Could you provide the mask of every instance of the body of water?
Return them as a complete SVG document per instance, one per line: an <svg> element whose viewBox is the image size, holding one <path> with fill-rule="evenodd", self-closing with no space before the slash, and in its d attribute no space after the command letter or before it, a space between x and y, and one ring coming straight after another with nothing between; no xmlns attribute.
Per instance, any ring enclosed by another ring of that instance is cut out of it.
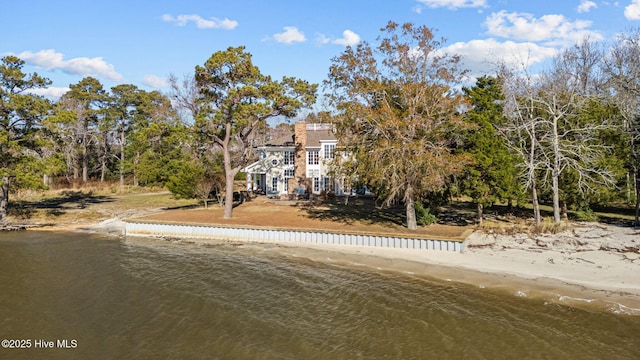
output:
<svg viewBox="0 0 640 360"><path fill-rule="evenodd" d="M162 359L518 359L640 359L640 317L579 309L456 283L435 280L422 276L314 261L285 254L273 245L235 246L231 244L202 245L151 239L115 239L86 234L34 232L0 233L0 338L10 340L8 348L0 348L0 358L13 359Z"/></svg>

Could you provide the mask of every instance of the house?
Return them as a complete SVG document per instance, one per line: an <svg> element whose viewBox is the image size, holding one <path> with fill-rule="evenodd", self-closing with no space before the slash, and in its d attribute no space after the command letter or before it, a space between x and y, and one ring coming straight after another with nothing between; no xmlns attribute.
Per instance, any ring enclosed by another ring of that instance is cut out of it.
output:
<svg viewBox="0 0 640 360"><path fill-rule="evenodd" d="M344 181L340 179L336 180L330 176L330 164L336 156L337 141L329 124L308 124L304 122L299 122L295 124L294 134L273 140L263 146L255 148L259 155L259 160L243 169L247 176L247 190L268 195L274 197L288 197L296 195L320 194L324 192L332 192L337 195L344 195Z"/></svg>

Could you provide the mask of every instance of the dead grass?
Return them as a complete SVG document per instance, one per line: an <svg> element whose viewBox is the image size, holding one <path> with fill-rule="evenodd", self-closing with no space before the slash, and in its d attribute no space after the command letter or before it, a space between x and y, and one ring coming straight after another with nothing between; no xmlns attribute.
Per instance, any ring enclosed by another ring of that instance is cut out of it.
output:
<svg viewBox="0 0 640 360"><path fill-rule="evenodd" d="M533 219L511 217L508 221L488 220L483 221L483 223L477 226L477 229L490 233L495 233L509 235L521 233L532 234L551 233L553 234L561 232L570 228L572 226L564 220L560 225L555 225L552 218L544 218L542 222L539 226L536 226Z"/></svg>
<svg viewBox="0 0 640 360"><path fill-rule="evenodd" d="M15 224L44 225L89 224L115 217L134 216L138 214L165 209L197 206L197 202L193 200L177 200L168 192L137 192L125 190L121 193L112 194L108 187L98 189L84 190L61 190L42 192L25 192L14 195L11 199L8 221Z"/></svg>
<svg viewBox="0 0 640 360"><path fill-rule="evenodd" d="M196 200L175 199L168 191L153 191L143 188L125 187L114 193L114 185L79 190L69 189L44 192L24 192L11 198L9 221L14 224L29 225L54 225L59 226L95 223L112 218L199 224L211 224L274 228L291 228L329 231L386 234L443 239L463 239L475 229L504 234L525 233L553 233L564 230L569 225L555 226L547 212L542 226L535 227L531 218L530 209L495 206L485 212L485 220L482 225L476 225L475 206L469 202L457 201L438 209L438 224L420 227L415 231L406 230L404 210L401 206L386 208L379 207L372 198L352 198L346 206L341 199L314 203L269 200L265 197L259 197L235 207L232 219L223 219L222 209L214 203L207 209L202 208Z"/></svg>
<svg viewBox="0 0 640 360"><path fill-rule="evenodd" d="M234 209L233 219L223 219L223 212L220 207L214 206L207 209L200 208L194 209L179 209L163 211L158 213L134 219L136 221L151 221L194 224L245 226L271 228L289 228L335 232L368 233L444 239L464 239L474 228L469 225L462 226L446 224L436 224L420 227L415 231L407 230L403 222L404 220L401 209L395 208L378 208L371 199L361 199L350 201L349 206L336 201L324 202L319 204L301 203L292 205L288 202L271 201L263 197L259 197L249 202L245 202Z"/></svg>

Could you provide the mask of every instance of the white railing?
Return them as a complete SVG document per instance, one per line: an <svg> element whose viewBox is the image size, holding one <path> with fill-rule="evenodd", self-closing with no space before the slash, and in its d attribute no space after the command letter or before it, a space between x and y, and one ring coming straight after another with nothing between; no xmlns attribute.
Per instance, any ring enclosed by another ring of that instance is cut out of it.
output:
<svg viewBox="0 0 640 360"><path fill-rule="evenodd" d="M331 233L307 230L264 229L195 225L135 222L126 222L125 235L130 236L155 236L189 238L199 238L256 242L275 242L279 243L294 242L342 245L433 250L460 252L464 249L464 242L452 240L436 240L379 235Z"/></svg>
<svg viewBox="0 0 640 360"><path fill-rule="evenodd" d="M321 130L327 130L331 129L331 125L329 124L308 123L307 123L306 126L306 130L310 130L314 131Z"/></svg>

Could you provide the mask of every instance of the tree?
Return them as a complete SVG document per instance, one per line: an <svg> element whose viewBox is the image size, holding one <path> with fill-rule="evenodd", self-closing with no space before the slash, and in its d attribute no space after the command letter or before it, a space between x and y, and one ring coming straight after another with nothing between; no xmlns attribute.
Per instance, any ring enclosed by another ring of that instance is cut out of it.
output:
<svg viewBox="0 0 640 360"><path fill-rule="evenodd" d="M110 103L107 109L108 118L106 131L114 134L108 138L118 147L118 171L120 179L120 185L123 186L125 175L133 173L133 178L134 185L138 185L137 171L145 149L159 149L158 140L166 139L168 134L173 134L177 124L177 116L175 111L172 107L169 99L158 91L147 92L138 88L134 85L126 84L112 87L112 94ZM159 125L147 134L147 129L155 124ZM163 168L163 164L158 163L154 165ZM141 137L139 133L144 133L146 137ZM133 135L136 139L130 139Z"/></svg>
<svg viewBox="0 0 640 360"><path fill-rule="evenodd" d="M540 223L539 211L537 204L536 176L541 175L546 184L550 183L555 224L559 225L561 221L560 192L560 179L563 173L571 170L576 177L575 187L582 193L592 188L593 184L602 184L608 187L614 183L614 177L607 167L603 165L602 159L610 153L610 148L600 142L599 132L612 126L611 119L583 116L597 98L593 92L588 90L598 88L588 83L588 79L597 78L586 73L587 69L593 72L594 66L582 67L580 71L571 72L566 69L567 59L579 59L583 56L592 56L597 59L577 60L576 64L597 63L598 52L575 51L590 44L583 42L580 46L566 51L556 59L551 69L535 78L515 75L508 81L513 85L509 89L510 110L507 114L511 121L505 128L514 149L526 160L525 165L528 183L532 190L536 224Z"/></svg>
<svg viewBox="0 0 640 360"><path fill-rule="evenodd" d="M521 191L517 178L516 163L517 159L507 146L506 139L499 134L498 128L504 126L505 122L502 105L504 98L498 78L484 76L476 80L476 85L472 88L462 88L470 102L471 108L466 114L467 120L475 126L469 130L465 138L465 144L462 150L473 158L473 163L468 165L465 169L461 184L463 192L471 197L477 204L479 224L483 221L483 206L491 205L498 200L506 200L511 201L520 198Z"/></svg>
<svg viewBox="0 0 640 360"><path fill-rule="evenodd" d="M455 90L465 73L459 67L460 57L441 52L444 40L437 40L429 28L408 23L400 25L390 21L381 31L378 45L374 47L366 42L362 42L355 48L349 47L340 55L334 58L325 84L330 90L328 101L336 110L334 121L337 136L341 145L357 164L358 176L383 194L387 205L399 199L404 202L408 229L417 229L415 202L422 199L426 194L444 189L450 181L452 175L460 173L468 156L454 152L460 141L459 132L466 124L460 111L465 102L464 96Z"/></svg>
<svg viewBox="0 0 640 360"><path fill-rule="evenodd" d="M613 98L621 113L624 123L623 128L627 135L629 146L629 154L628 163L633 177L634 191L636 200L635 205L635 226L640 225L640 103L640 61L640 29L636 29L621 35L605 59L604 71L607 78L607 83L613 94Z"/></svg>
<svg viewBox="0 0 640 360"><path fill-rule="evenodd" d="M208 208L208 201L211 195L215 194L219 202L221 202L220 193L224 184L224 179L222 167L222 161L221 152L216 152L214 157L208 161L202 162L198 159L194 159L178 162L173 162L173 173L169 177L167 184L167 188L176 196L184 198L196 198L203 201L205 208Z"/></svg>
<svg viewBox="0 0 640 360"><path fill-rule="evenodd" d="M43 183L34 179L35 175L40 169L41 162L38 156L38 151L42 145L41 128L43 119L47 114L50 108L50 103L43 98L29 93L29 90L46 87L51 83L48 79L41 77L36 73L26 74L21 71L25 62L14 56L2 57L0 68L0 223L6 221L9 201L9 190L11 181L28 186L32 186Z"/></svg>
<svg viewBox="0 0 640 360"><path fill-rule="evenodd" d="M98 146L102 147L102 178L104 177L106 157L106 135L104 131L100 131L99 127L100 123L104 118L104 110L108 96L102 85L97 79L90 77L86 77L76 84L70 84L70 90L61 97L60 102L69 106L66 110L73 112L75 115L76 124L70 124L75 127L73 136L77 145L73 168L74 170L73 176L75 181L81 176L83 184L88 181L91 152L92 146Z"/></svg>
<svg viewBox="0 0 640 360"><path fill-rule="evenodd" d="M225 179L225 191L224 218L232 218L234 179L241 168L247 165L252 158L255 131L266 126L266 120L275 116L293 117L299 109L310 106L315 102L317 85L290 77L283 77L282 81L276 81L262 74L257 66L253 65L251 54L246 52L244 47L230 47L225 51L220 51L213 54L203 66L197 66L195 70L195 78L199 93L199 102L202 106L195 121L200 130L223 152Z"/></svg>
<svg viewBox="0 0 640 360"><path fill-rule="evenodd" d="M184 75L184 76L181 82L176 75L172 74L169 76L170 90L169 97L172 99L173 103L179 114L185 123L193 123L196 118L199 118L201 112L204 105L202 102L198 101L199 95L199 89L197 84L193 75Z"/></svg>
<svg viewBox="0 0 640 360"><path fill-rule="evenodd" d="M141 98L143 95L137 86L129 84L115 86L111 88L112 96L109 106L109 114L112 116L115 123L110 126L117 134L116 139L119 149L119 164L118 169L120 181L120 187L124 186L125 168L125 149L127 142L127 137L134 125L135 119L141 114L138 110L138 105L142 102Z"/></svg>

